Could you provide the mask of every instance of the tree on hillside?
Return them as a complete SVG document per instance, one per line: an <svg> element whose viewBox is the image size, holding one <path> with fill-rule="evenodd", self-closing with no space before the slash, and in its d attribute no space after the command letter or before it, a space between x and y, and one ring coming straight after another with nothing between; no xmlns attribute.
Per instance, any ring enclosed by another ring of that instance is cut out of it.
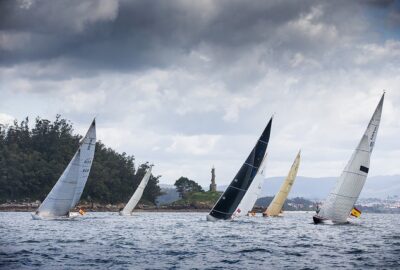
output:
<svg viewBox="0 0 400 270"><path fill-rule="evenodd" d="M29 119L27 118L20 122L16 121L10 126L0 125L0 202L11 200L19 201L24 200L43 200L51 189L64 170L78 148L79 141L82 137L73 133L73 127L70 121L63 119L58 114L54 122L36 117L33 129L29 129ZM134 156L130 156L125 153L120 154L98 141L96 145L95 156L87 183L81 200L103 203L126 203L135 190L141 180L148 165L147 163L139 165L135 170ZM161 193L158 183L160 176L152 176L143 194L143 199L150 202L155 203L157 198Z"/></svg>
<svg viewBox="0 0 400 270"><path fill-rule="evenodd" d="M174 184L176 188L178 193L179 193L181 198L185 198L187 195L188 194L194 192L204 192L204 191L201 186L194 181L189 179L185 177L180 177Z"/></svg>

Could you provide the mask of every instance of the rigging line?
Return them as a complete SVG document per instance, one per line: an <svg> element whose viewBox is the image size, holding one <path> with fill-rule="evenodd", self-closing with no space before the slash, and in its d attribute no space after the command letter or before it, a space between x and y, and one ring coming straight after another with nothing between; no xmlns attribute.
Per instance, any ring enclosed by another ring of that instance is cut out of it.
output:
<svg viewBox="0 0 400 270"><path fill-rule="evenodd" d="M343 171L343 172L351 174L354 174L360 176L367 176L359 173L348 171L344 170L346 171Z"/></svg>
<svg viewBox="0 0 400 270"><path fill-rule="evenodd" d="M342 197L347 198L349 198L354 199L358 197L353 197L339 194L335 193L330 193L330 194Z"/></svg>
<svg viewBox="0 0 400 270"><path fill-rule="evenodd" d="M231 215L234 213L230 213L219 211L214 209L213 208L211 212L215 211L216 212L223 214Z"/></svg>
<svg viewBox="0 0 400 270"><path fill-rule="evenodd" d="M248 163L245 162L244 164L250 166L250 167L258 169L260 167L257 167Z"/></svg>
<svg viewBox="0 0 400 270"><path fill-rule="evenodd" d="M232 188L242 191L246 192L248 190L244 189L243 189L233 186L230 185L229 187Z"/></svg>

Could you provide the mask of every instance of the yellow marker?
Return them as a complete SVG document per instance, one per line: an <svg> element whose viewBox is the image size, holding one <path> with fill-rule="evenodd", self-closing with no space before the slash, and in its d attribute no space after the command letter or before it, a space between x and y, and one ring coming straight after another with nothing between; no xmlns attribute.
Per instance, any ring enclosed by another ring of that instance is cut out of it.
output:
<svg viewBox="0 0 400 270"><path fill-rule="evenodd" d="M361 211L354 207L351 212L351 216L353 216L357 218L361 216Z"/></svg>
<svg viewBox="0 0 400 270"><path fill-rule="evenodd" d="M84 215L85 213L86 212L82 209L80 209L79 212L79 214Z"/></svg>

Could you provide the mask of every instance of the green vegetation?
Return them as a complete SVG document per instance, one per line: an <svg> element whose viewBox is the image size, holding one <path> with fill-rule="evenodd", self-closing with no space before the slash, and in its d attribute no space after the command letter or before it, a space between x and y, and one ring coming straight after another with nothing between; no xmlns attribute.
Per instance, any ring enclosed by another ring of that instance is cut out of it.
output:
<svg viewBox="0 0 400 270"><path fill-rule="evenodd" d="M179 200L172 203L171 206L201 208L208 209L213 207L221 195L221 193L219 192L213 192L210 191L206 192L198 192L188 193L185 198Z"/></svg>
<svg viewBox="0 0 400 270"><path fill-rule="evenodd" d="M23 201L43 200L58 179L78 148L79 141L82 137L73 133L73 127L70 121L62 119L58 114L54 122L44 119L36 118L33 129L29 129L29 119L27 118L19 123L15 121L13 125L9 126L0 125L0 203L10 200ZM99 141L96 145L95 156L90 174L81 200L102 203L125 203L134 192L148 167L148 163L142 164L135 168L134 157L124 153L120 154L112 149L107 147ZM161 192L158 184L160 176L152 176L146 188L142 200L154 203Z"/></svg>
<svg viewBox="0 0 400 270"><path fill-rule="evenodd" d="M190 193L199 192L204 192L204 191L201 186L194 181L189 179L185 177L180 177L174 184L177 190L177 191L180 195L180 197L185 199Z"/></svg>

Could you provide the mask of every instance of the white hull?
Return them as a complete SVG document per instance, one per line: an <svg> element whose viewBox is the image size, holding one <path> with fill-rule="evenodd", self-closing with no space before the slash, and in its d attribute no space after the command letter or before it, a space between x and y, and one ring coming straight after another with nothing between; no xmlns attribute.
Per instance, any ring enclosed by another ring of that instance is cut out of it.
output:
<svg viewBox="0 0 400 270"><path fill-rule="evenodd" d="M220 220L210 215L207 215L206 218L207 221L211 221L214 222Z"/></svg>
<svg viewBox="0 0 400 270"><path fill-rule="evenodd" d="M127 213L120 211L119 210L119 215L122 216L132 216L132 213Z"/></svg>
<svg viewBox="0 0 400 270"><path fill-rule="evenodd" d="M68 216L41 216L35 213L31 213L31 216L33 220L73 220L78 218L82 216L80 214L75 212L70 212Z"/></svg>

